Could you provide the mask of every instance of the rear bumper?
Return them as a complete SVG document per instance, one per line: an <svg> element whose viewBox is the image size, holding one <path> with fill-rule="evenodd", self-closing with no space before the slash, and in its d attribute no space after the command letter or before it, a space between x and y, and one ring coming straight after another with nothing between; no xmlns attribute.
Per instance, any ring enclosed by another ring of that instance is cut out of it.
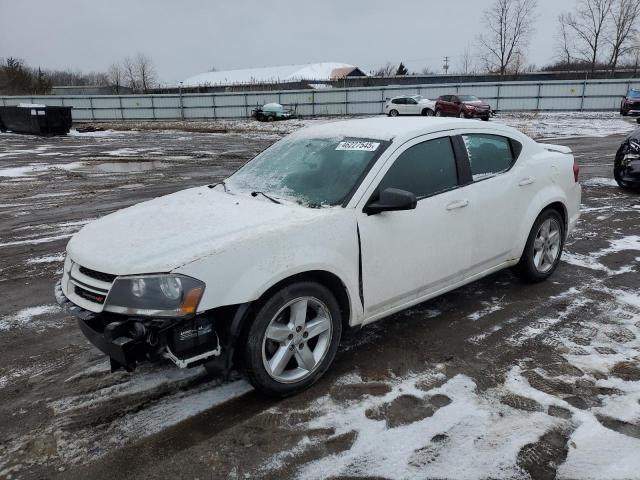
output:
<svg viewBox="0 0 640 480"><path fill-rule="evenodd" d="M635 161L637 162L632 162L625 167L620 167L619 172L619 179L624 182L629 184L633 184L640 187L640 161Z"/></svg>

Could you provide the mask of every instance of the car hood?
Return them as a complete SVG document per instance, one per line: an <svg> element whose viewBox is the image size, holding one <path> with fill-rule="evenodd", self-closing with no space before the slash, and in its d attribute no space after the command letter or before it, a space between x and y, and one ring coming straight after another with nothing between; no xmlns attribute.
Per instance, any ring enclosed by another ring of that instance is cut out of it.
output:
<svg viewBox="0 0 640 480"><path fill-rule="evenodd" d="M73 261L93 270L118 275L167 272L203 257L232 247L238 240L261 236L271 231L290 228L331 212L334 208L322 209L312 209L296 205L273 203L262 197L229 194L217 189L211 189L205 186L185 190L138 204L111 214L86 225L71 239L66 250Z"/></svg>
<svg viewBox="0 0 640 480"><path fill-rule="evenodd" d="M418 102L418 103L423 104L431 104L436 102L433 100L427 99L423 99Z"/></svg>
<svg viewBox="0 0 640 480"><path fill-rule="evenodd" d="M474 101L468 101L462 102L467 105L479 106L483 106L488 107L489 105L481 100L478 100Z"/></svg>

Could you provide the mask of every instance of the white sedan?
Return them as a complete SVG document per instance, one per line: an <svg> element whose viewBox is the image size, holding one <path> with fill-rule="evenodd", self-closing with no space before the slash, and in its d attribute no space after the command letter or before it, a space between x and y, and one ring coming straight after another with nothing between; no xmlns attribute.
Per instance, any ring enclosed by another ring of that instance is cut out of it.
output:
<svg viewBox="0 0 640 480"><path fill-rule="evenodd" d="M384 113L389 116L394 117L401 115L411 115L434 116L436 111L436 102L420 95L416 95L412 96L400 96L385 100Z"/></svg>
<svg viewBox="0 0 640 480"><path fill-rule="evenodd" d="M55 291L59 302L80 318L81 331L112 360L112 368L133 369L138 362L168 358L181 368L203 364L212 371L227 372L234 366L242 370L258 390L281 397L309 387L327 371L337 351L343 329L368 324L507 267L527 281L545 281L557 267L566 237L578 221L581 190L578 180L578 168L568 147L540 144L510 127L455 119L374 119L335 122L309 127L280 140L220 184L188 189L127 208L86 225L68 244L63 276Z"/></svg>

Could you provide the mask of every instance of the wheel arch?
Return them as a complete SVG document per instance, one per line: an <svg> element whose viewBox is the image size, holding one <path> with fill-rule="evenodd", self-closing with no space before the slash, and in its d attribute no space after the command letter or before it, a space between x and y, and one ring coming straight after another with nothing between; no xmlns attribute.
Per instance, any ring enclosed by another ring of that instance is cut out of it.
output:
<svg viewBox="0 0 640 480"><path fill-rule="evenodd" d="M569 224L568 212L565 204L559 201L556 201L549 204L543 208L538 216L547 210L554 210L558 212L561 217L563 221L563 226L565 230L565 236L567 232L568 222Z"/></svg>
<svg viewBox="0 0 640 480"><path fill-rule="evenodd" d="M294 274L278 281L263 292L258 299L251 303L255 306L260 304L270 297L277 291L291 284L303 281L313 281L327 288L335 297L340 309L343 327L345 329L349 327L352 312L350 295L347 287L343 280L334 273L324 270L310 270Z"/></svg>

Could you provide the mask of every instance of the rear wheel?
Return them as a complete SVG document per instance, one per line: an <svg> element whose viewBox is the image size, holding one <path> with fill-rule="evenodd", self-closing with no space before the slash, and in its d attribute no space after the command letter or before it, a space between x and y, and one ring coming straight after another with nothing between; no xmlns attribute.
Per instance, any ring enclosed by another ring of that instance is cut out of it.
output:
<svg viewBox="0 0 640 480"><path fill-rule="evenodd" d="M390 109L389 116L391 117L395 117L399 115L399 112L397 110L393 109L391 111Z"/></svg>
<svg viewBox="0 0 640 480"><path fill-rule="evenodd" d="M326 371L332 362L337 351L342 331L342 321L339 306L333 294L325 287L314 282L300 282L285 287L274 294L261 305L249 330L244 350L245 370L249 380L256 389L268 395L283 397L297 393L307 388L317 381Z"/></svg>
<svg viewBox="0 0 640 480"><path fill-rule="evenodd" d="M563 250L565 231L563 219L556 210L550 209L542 212L534 224L529 235L523 254L519 262L513 269L515 274L523 280L533 283L543 281L550 277L557 267Z"/></svg>
<svg viewBox="0 0 640 480"><path fill-rule="evenodd" d="M433 110L429 109L430 108L426 108L422 110L422 115L425 116L434 116L434 114Z"/></svg>
<svg viewBox="0 0 640 480"><path fill-rule="evenodd" d="M438 117L442 117L443 115L441 110L437 109L435 112L435 116Z"/></svg>

